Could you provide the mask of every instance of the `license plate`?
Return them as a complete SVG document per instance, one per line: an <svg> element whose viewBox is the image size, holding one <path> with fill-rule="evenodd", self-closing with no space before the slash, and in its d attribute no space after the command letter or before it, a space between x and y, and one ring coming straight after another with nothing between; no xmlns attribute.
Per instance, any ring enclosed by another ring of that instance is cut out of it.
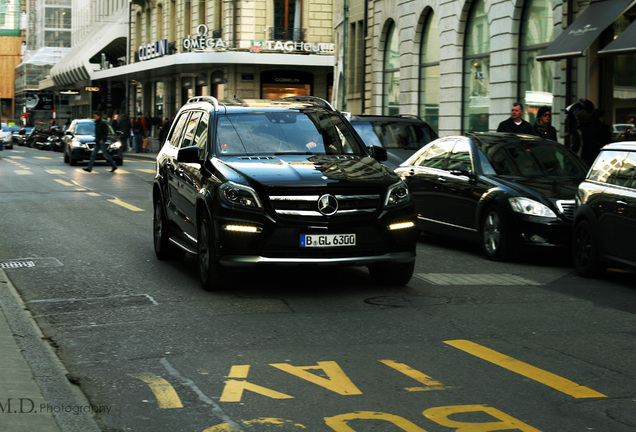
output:
<svg viewBox="0 0 636 432"><path fill-rule="evenodd" d="M352 246L356 245L356 234L308 234L306 235L300 235L300 247L331 247Z"/></svg>

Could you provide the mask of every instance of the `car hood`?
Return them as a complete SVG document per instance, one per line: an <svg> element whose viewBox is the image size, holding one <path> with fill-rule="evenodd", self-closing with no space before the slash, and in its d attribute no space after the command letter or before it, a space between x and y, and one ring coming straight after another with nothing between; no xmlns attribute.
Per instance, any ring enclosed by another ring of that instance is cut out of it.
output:
<svg viewBox="0 0 636 432"><path fill-rule="evenodd" d="M542 197L551 200L574 199L579 183L584 179L580 178L561 178L539 177L524 177L502 176L497 178L501 183L523 195L538 198Z"/></svg>
<svg viewBox="0 0 636 432"><path fill-rule="evenodd" d="M245 178L250 182L255 182L270 187L313 187L333 184L362 185L380 185L384 186L399 181L399 177L389 169L371 157L324 155L283 155L279 156L257 156L225 157L214 161L215 166L230 180L236 180L237 175Z"/></svg>

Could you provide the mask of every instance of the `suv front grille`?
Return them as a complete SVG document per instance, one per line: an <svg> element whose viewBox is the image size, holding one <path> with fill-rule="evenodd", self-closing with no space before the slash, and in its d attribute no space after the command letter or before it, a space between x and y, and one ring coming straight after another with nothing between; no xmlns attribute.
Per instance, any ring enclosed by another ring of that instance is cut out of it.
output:
<svg viewBox="0 0 636 432"><path fill-rule="evenodd" d="M566 219L571 220L573 220L576 206L574 200L560 200L556 202L558 208Z"/></svg>
<svg viewBox="0 0 636 432"><path fill-rule="evenodd" d="M318 202L322 195L293 195L285 196L278 195L269 197L273 207L277 214L281 216L298 218L309 217L326 217L319 211ZM333 195L336 199L338 203L338 209L331 217L348 216L364 214L372 214L379 208L381 195L377 194L358 194L354 195Z"/></svg>

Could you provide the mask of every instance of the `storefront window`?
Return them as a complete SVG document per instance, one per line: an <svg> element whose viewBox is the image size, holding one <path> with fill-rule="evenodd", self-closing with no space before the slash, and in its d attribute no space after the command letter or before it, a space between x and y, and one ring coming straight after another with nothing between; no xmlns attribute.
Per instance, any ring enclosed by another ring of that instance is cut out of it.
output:
<svg viewBox="0 0 636 432"><path fill-rule="evenodd" d="M164 103L164 83L160 81L155 83L155 116L161 119L165 118L164 117L163 111Z"/></svg>
<svg viewBox="0 0 636 432"><path fill-rule="evenodd" d="M553 106L553 76L552 72L553 62L539 62L535 59L553 40L553 16L550 0L528 0L526 5L521 23L520 57L519 61L520 81L518 99L524 103L527 120L534 123L538 109L542 106Z"/></svg>
<svg viewBox="0 0 636 432"><path fill-rule="evenodd" d="M634 54L613 55L614 68L613 81L614 113L614 123L633 123L636 116L636 63L634 60ZM616 37L629 27L632 22L632 17L636 16L636 5L626 15L619 17L613 25L614 35Z"/></svg>
<svg viewBox="0 0 636 432"><path fill-rule="evenodd" d="M425 24L423 28L420 58L419 111L419 115L437 132L439 132L439 96L440 74L440 49L439 34L437 22L435 16L432 12L427 15Z"/></svg>
<svg viewBox="0 0 636 432"><path fill-rule="evenodd" d="M387 38L385 47L384 62L384 76L383 85L384 93L383 114L388 115L392 115L399 114L400 78L400 63L399 40L396 27L393 23L387 33Z"/></svg>
<svg viewBox="0 0 636 432"><path fill-rule="evenodd" d="M305 72L280 70L282 71L269 71L261 73L262 91L261 89L262 98L267 99L278 99L291 96L309 96L313 95L313 74Z"/></svg>
<svg viewBox="0 0 636 432"><path fill-rule="evenodd" d="M477 0L473 5L466 26L464 72L463 123L462 127L463 131L477 131L488 130L489 104L490 100L489 87L490 57L490 44L489 25L483 0Z"/></svg>

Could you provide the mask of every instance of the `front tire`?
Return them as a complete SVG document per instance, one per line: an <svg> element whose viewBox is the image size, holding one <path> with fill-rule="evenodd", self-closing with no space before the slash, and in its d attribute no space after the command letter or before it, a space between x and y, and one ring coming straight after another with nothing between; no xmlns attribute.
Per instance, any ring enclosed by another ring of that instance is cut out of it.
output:
<svg viewBox="0 0 636 432"><path fill-rule="evenodd" d="M588 221L582 220L575 225L573 243L573 260L575 269L580 276L587 277L597 277L605 270L598 257L598 246Z"/></svg>
<svg viewBox="0 0 636 432"><path fill-rule="evenodd" d="M487 209L482 222L482 250L488 259L499 261L507 259L510 249L510 235L507 224L500 211L497 207L493 206Z"/></svg>
<svg viewBox="0 0 636 432"><path fill-rule="evenodd" d="M414 272L414 268L415 262L414 261L407 263L379 263L373 264L368 267L369 269L370 276L373 282L385 286L402 286L407 284L411 279Z"/></svg>
<svg viewBox="0 0 636 432"><path fill-rule="evenodd" d="M206 213L201 217L198 228L198 252L197 257L201 284L203 289L207 291L212 291L221 289L226 281L226 271L220 263L216 259L214 239L214 232L211 217Z"/></svg>

